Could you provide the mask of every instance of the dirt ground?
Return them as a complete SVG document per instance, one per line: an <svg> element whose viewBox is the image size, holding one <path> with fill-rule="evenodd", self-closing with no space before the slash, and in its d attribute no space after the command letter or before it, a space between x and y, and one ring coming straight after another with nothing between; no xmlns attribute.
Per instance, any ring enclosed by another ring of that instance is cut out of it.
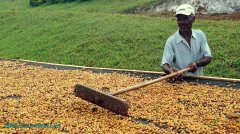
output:
<svg viewBox="0 0 240 134"><path fill-rule="evenodd" d="M223 14L217 15L219 14L213 15L207 15L209 16L205 15L196 15L197 20L198 19L202 19L217 20L240 20L240 12L236 13L228 14Z"/></svg>
<svg viewBox="0 0 240 134"><path fill-rule="evenodd" d="M205 15L197 14L196 17L196 19L200 19L215 20L233 20L237 21L240 20L240 12L236 12L238 13L226 14L221 14ZM153 17L161 16L166 17L174 17L175 14L174 13L166 12L164 13L144 13L146 16L146 14Z"/></svg>

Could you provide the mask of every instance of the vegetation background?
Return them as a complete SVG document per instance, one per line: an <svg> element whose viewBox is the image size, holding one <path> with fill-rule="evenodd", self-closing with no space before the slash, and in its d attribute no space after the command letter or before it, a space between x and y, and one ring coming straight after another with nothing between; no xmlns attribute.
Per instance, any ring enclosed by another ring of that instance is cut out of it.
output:
<svg viewBox="0 0 240 134"><path fill-rule="evenodd" d="M177 30L176 20L172 17L151 16L147 14L142 15L131 13L137 8L161 3L167 0L85 0L87 1L77 0L73 2L68 2L53 4L47 2L35 7L30 6L30 0L0 0L0 58L23 59L56 63L100 67L108 67L115 68L144 70L161 71L160 65L163 49L167 38ZM204 74L210 76L240 78L240 25L240 21L224 20L205 20L201 19L194 22L194 29L200 29L205 32L213 55L213 59L211 64L204 69Z"/></svg>

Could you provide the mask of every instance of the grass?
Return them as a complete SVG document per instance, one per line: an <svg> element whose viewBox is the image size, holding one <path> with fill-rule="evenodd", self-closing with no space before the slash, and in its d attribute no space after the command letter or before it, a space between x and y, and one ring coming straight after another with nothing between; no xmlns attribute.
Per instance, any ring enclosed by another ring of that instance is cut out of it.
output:
<svg viewBox="0 0 240 134"><path fill-rule="evenodd" d="M5 58L24 59L49 62L58 63L102 67L133 69L161 71L160 65L163 49L167 38L174 33L177 29L176 21L172 18L152 17L141 15L122 14L120 13L135 7L147 5L153 1L149 0L93 0L81 3L77 2L62 4L50 5L46 5L35 8L29 8L27 0L15 0L13 3L9 0L0 4L0 30L0 57ZM197 20L194 24L194 28L203 30L207 36L209 45L213 54L213 62L205 68L205 75L224 77L240 78L240 56L239 49L240 40L237 35L240 35L240 21L223 21Z"/></svg>
<svg viewBox="0 0 240 134"><path fill-rule="evenodd" d="M89 0L84 2L80 2L76 0L76 2L67 3L63 3L50 5L46 4L42 6L38 7L30 8L28 2L30 0L2 0L0 5L0 9L3 11L21 11L30 10L37 11L41 10L48 11L57 11L70 12L68 11L77 12L93 12L110 13L114 13L125 12L125 10L129 10L133 9L137 7L141 7L145 5L161 3L163 1L167 1L165 0Z"/></svg>
<svg viewBox="0 0 240 134"><path fill-rule="evenodd" d="M1 0L0 3L0 11L7 11L5 10L10 11L23 11L29 9L29 7L28 0Z"/></svg>

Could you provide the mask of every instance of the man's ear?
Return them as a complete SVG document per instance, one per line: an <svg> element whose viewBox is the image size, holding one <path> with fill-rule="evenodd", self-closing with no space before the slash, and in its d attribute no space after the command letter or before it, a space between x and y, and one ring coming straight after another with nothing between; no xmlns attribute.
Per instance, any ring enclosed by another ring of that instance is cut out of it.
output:
<svg viewBox="0 0 240 134"><path fill-rule="evenodd" d="M195 16L192 16L192 24L195 20Z"/></svg>

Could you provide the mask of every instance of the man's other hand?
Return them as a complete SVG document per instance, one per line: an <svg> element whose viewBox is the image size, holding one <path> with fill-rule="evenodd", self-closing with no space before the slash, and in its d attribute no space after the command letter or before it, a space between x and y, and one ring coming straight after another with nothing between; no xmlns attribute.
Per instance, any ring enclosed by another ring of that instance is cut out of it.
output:
<svg viewBox="0 0 240 134"><path fill-rule="evenodd" d="M180 70L176 68L172 66L171 66L168 64L164 64L162 67L163 71L167 74L171 74L175 72L178 72ZM182 74L178 74L174 77L170 79L173 81L174 81L180 78Z"/></svg>
<svg viewBox="0 0 240 134"><path fill-rule="evenodd" d="M197 69L197 63L195 62L193 62L189 64L188 67L191 69L188 71L194 73Z"/></svg>

